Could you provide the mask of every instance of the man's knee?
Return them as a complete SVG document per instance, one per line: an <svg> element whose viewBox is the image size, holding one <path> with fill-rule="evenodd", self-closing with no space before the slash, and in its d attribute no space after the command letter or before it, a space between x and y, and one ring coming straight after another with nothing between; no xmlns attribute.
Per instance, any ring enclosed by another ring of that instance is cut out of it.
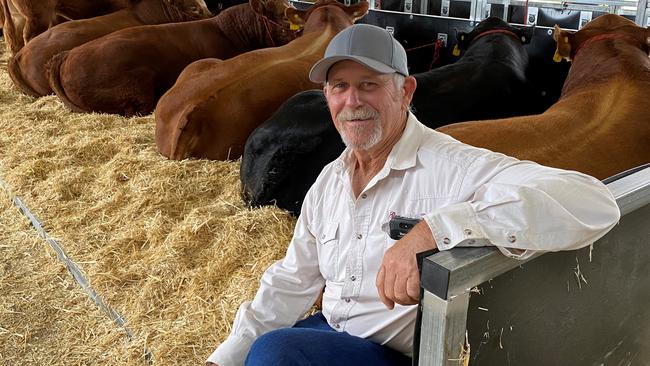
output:
<svg viewBox="0 0 650 366"><path fill-rule="evenodd" d="M266 333L257 339L250 348L245 364L247 366L272 365L301 365L301 361L295 357L300 357L300 353L295 351L305 339L299 335L300 331L294 328L283 328Z"/></svg>

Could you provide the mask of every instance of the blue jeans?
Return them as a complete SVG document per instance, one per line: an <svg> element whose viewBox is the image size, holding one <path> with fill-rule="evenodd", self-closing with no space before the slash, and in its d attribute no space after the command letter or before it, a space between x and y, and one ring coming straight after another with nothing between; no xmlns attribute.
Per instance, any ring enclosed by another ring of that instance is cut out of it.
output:
<svg viewBox="0 0 650 366"><path fill-rule="evenodd" d="M353 336L344 332L337 332L329 326L321 312L307 318L296 323L293 328L284 328L272 331L260 337L253 343L244 365L249 366L333 366L337 365L410 366L412 359L399 352L359 337Z"/></svg>

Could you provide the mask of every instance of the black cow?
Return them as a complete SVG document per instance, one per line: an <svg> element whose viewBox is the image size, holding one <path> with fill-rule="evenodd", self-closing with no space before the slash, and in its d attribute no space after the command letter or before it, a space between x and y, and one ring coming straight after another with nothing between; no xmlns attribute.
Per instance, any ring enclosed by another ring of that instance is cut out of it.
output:
<svg viewBox="0 0 650 366"><path fill-rule="evenodd" d="M265 122L253 131L247 140L241 164L240 174L244 200L252 206L257 206L275 203L277 206L298 214L307 191L325 165L335 159L343 150L344 146L333 124L322 90L309 90L296 94L288 100Z"/></svg>
<svg viewBox="0 0 650 366"><path fill-rule="evenodd" d="M528 42L532 36L532 28L521 30L510 26L499 18L489 18L479 23L471 33L458 33L459 47L468 49L456 63L415 75L418 84L413 101L413 113L428 127L435 128L450 123L470 120L496 118L535 113L539 111L539 99L526 82L525 74L528 56L521 42ZM305 194L324 166L341 154L344 147L334 126L322 91L315 90L297 94L284 103L273 116L251 134L248 138L243 156L240 175L244 201L253 206L274 204L295 214L299 213Z"/></svg>
<svg viewBox="0 0 650 366"><path fill-rule="evenodd" d="M422 122L433 128L454 122L500 118L544 112L540 107L541 102L533 87L527 82L526 71L528 64L528 55L522 43L528 43L532 37L533 28L518 29L509 25L499 18L491 17L482 21L469 33L458 33L458 47L467 50L457 62L426 72L413 75L417 81L417 88L412 101L413 112Z"/></svg>

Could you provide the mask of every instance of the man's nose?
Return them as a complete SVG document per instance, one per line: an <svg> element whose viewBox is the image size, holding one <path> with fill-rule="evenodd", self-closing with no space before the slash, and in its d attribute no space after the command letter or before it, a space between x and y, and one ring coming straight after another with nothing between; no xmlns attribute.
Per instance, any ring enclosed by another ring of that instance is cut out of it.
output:
<svg viewBox="0 0 650 366"><path fill-rule="evenodd" d="M361 100L359 91L358 89L354 87L349 87L345 102L347 107L355 108L358 107L363 104Z"/></svg>

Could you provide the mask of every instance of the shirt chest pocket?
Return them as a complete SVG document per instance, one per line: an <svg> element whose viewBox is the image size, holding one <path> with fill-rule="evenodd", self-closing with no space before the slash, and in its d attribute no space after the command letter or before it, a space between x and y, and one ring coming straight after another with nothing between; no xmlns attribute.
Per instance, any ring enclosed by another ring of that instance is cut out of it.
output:
<svg viewBox="0 0 650 366"><path fill-rule="evenodd" d="M440 206L440 202L445 200L447 198L420 198L416 199L406 199L393 206L395 207L390 210L391 214L411 219L423 219L424 216L433 212ZM385 235L385 240L384 251L393 246L398 241L389 237L389 229L390 221L388 220L382 223L381 228Z"/></svg>
<svg viewBox="0 0 650 366"><path fill-rule="evenodd" d="M438 198L420 198L418 199L413 199L405 200L403 208L398 212L398 216L399 215L411 218L420 219L425 215L432 213L434 210L440 206L441 201L444 201L444 199Z"/></svg>
<svg viewBox="0 0 650 366"><path fill-rule="evenodd" d="M316 232L317 248L320 272L326 280L334 281L335 277L338 272L339 254L340 250L339 245L339 223L333 222L326 222L316 228Z"/></svg>

